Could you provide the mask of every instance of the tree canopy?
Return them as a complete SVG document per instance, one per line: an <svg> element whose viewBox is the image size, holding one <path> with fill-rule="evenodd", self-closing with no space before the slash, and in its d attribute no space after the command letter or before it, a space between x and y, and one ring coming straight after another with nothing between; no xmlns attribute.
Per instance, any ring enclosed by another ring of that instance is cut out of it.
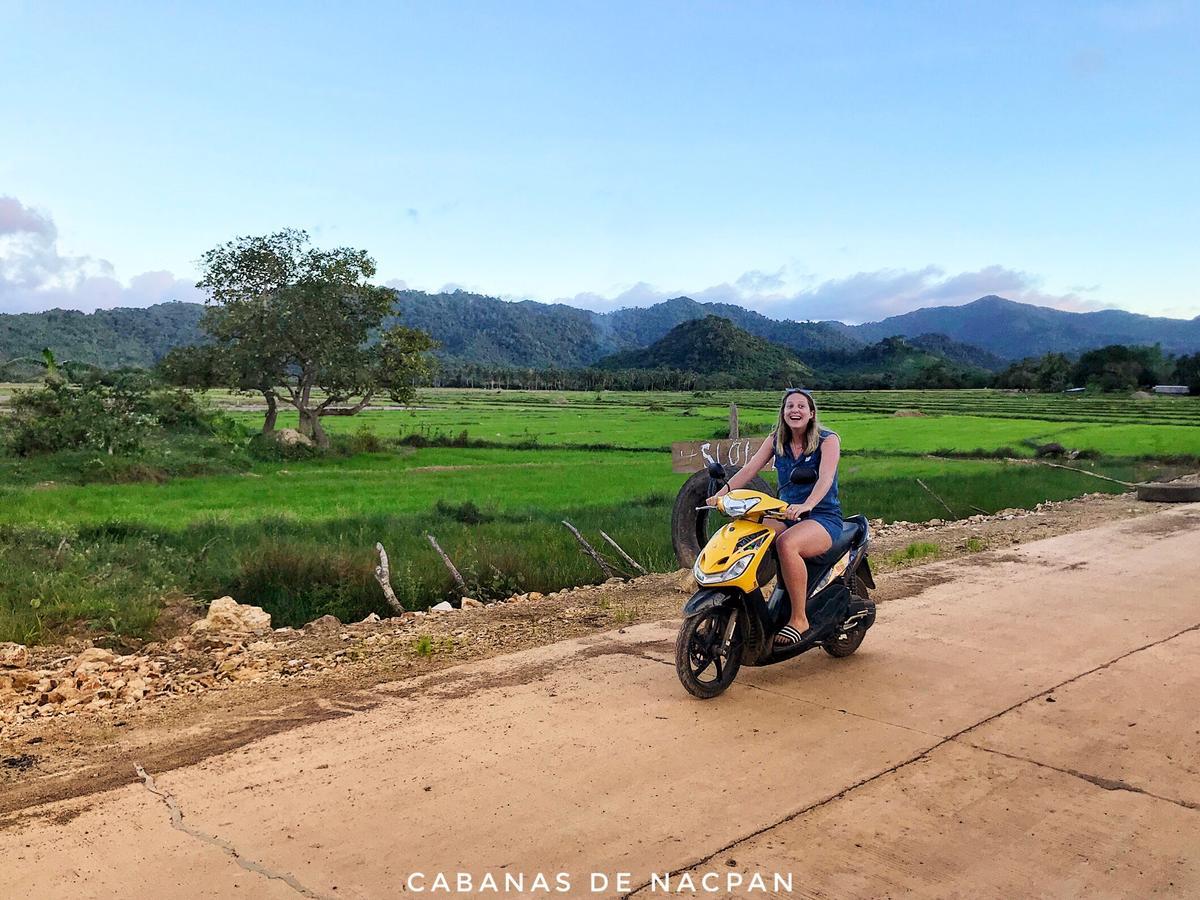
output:
<svg viewBox="0 0 1200 900"><path fill-rule="evenodd" d="M306 231L287 229L269 235L240 237L207 251L200 260L201 278L197 286L209 293L201 327L212 343L179 350L164 361L163 371L177 383L204 384L262 393L268 405L263 432L274 430L279 400L296 408L301 432L323 447L329 443L320 419L332 415L355 415L381 393L400 403L411 399L414 384L428 373L427 353L435 344L423 331L400 326L379 331L392 306L393 291L370 283L376 264L365 251L349 248L320 249L311 247Z"/></svg>

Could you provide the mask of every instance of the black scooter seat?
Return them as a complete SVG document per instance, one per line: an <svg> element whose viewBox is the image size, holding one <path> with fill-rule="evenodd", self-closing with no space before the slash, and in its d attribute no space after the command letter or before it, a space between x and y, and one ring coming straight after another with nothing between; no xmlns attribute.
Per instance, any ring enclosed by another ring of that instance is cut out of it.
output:
<svg viewBox="0 0 1200 900"><path fill-rule="evenodd" d="M844 521L841 535L823 555L806 559L807 564L810 570L823 570L833 565L858 539L864 532L865 524L860 516L855 516Z"/></svg>

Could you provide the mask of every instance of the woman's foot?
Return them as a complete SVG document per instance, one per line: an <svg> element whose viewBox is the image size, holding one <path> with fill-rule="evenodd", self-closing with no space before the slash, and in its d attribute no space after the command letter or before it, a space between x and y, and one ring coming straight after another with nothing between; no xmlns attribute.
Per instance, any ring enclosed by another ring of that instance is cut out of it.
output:
<svg viewBox="0 0 1200 900"><path fill-rule="evenodd" d="M777 633L774 640L774 647L779 648L787 648L811 640L815 633L812 627L804 623L802 628L790 624L786 626Z"/></svg>

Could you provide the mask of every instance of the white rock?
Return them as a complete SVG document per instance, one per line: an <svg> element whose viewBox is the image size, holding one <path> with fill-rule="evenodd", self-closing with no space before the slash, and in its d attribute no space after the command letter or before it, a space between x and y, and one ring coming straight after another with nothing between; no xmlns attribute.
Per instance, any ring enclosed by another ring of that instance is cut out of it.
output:
<svg viewBox="0 0 1200 900"><path fill-rule="evenodd" d="M454 607L447 601L443 601L430 608L430 612L454 611Z"/></svg>
<svg viewBox="0 0 1200 900"><path fill-rule="evenodd" d="M378 614L373 612L363 619L359 624L372 624L380 622L381 618Z"/></svg>
<svg viewBox="0 0 1200 900"><path fill-rule="evenodd" d="M25 645L9 642L0 642L0 668L25 668L29 661L29 652Z"/></svg>
<svg viewBox="0 0 1200 900"><path fill-rule="evenodd" d="M272 435L273 439L281 444L290 446L293 445L312 446L313 442L311 439L297 430L285 428L274 431Z"/></svg>
<svg viewBox="0 0 1200 900"><path fill-rule="evenodd" d="M239 604L230 597L226 596L212 601L206 617L193 623L190 630L194 632L221 631L243 633L263 633L271 630L271 616L259 607Z"/></svg>
<svg viewBox="0 0 1200 900"><path fill-rule="evenodd" d="M331 631L343 627L341 622L337 617L327 614L304 624L304 630L309 632L316 631Z"/></svg>

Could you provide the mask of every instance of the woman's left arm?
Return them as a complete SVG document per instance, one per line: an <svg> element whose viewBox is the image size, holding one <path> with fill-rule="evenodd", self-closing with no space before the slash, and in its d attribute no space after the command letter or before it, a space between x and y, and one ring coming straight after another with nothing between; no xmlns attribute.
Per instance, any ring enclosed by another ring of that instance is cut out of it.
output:
<svg viewBox="0 0 1200 900"><path fill-rule="evenodd" d="M840 458L840 438L835 434L831 434L821 442L821 463L818 473L818 478L808 498L800 507L804 513L810 512L818 505L828 492L832 485Z"/></svg>

